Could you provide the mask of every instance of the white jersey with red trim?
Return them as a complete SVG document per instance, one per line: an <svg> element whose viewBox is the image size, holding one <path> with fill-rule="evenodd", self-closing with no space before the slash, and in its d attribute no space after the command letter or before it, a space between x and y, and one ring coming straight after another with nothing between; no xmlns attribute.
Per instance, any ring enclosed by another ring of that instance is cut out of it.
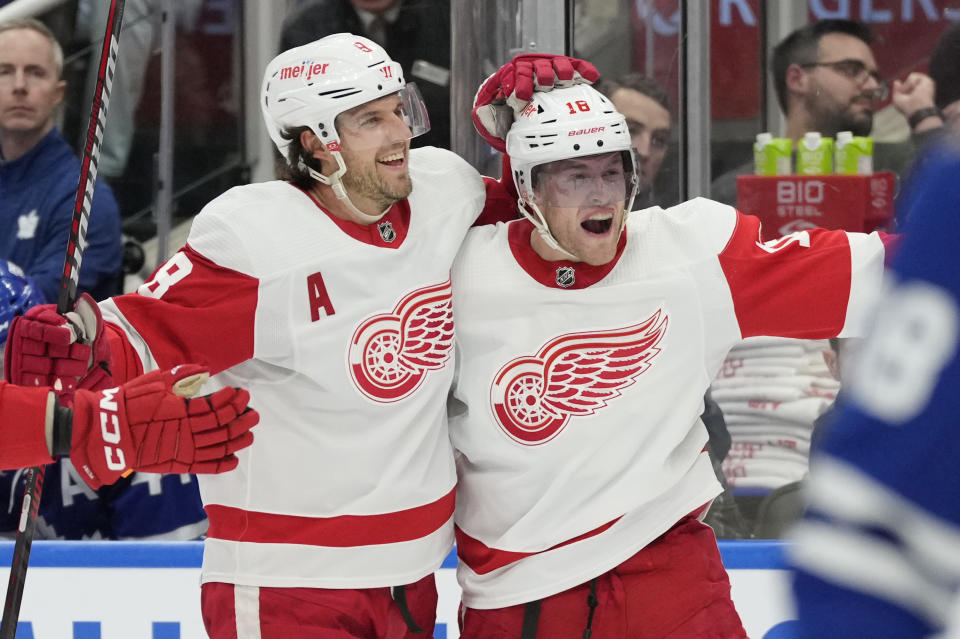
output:
<svg viewBox="0 0 960 639"><path fill-rule="evenodd" d="M815 338L858 335L882 281L883 237L813 229L761 244L758 220L710 200L696 199L665 211L655 208L631 214L615 260L604 266L542 261L530 248L531 225L526 219L470 232L453 270L458 372L450 423L459 475L456 521L460 579L467 607L497 608L540 599L585 582L617 566L721 491L704 448L708 436L700 420L702 399L730 347L745 337L760 334Z"/></svg>
<svg viewBox="0 0 960 639"><path fill-rule="evenodd" d="M278 587L366 588L412 583L439 567L452 545L455 471L446 422L446 398L453 376L453 326L450 269L464 235L483 207L484 189L478 174L454 154L435 148L410 152L411 196L393 207L380 222L365 226L339 220L320 208L308 194L282 181L236 187L210 203L195 219L186 245L138 291L103 303L115 361L141 363L147 369L192 361L212 366L218 382L248 388L261 420L252 446L240 453L240 467L227 474L201 477L201 492L210 521L201 580Z"/></svg>

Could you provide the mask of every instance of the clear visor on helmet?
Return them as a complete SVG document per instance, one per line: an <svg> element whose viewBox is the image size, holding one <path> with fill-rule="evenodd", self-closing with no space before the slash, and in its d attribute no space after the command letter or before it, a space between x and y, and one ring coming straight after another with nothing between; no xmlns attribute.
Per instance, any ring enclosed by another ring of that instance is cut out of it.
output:
<svg viewBox="0 0 960 639"><path fill-rule="evenodd" d="M631 201L636 187L636 175L635 164L631 152L624 150L555 161L535 166L532 171L533 200L535 204L567 208L588 206L625 204Z"/></svg>
<svg viewBox="0 0 960 639"><path fill-rule="evenodd" d="M375 148L388 148L396 143L403 142L423 134L430 130L429 118L420 93L415 83L408 83L396 93L379 98L348 110L338 115L336 119L337 132L340 138L340 146L355 150L361 150Z"/></svg>

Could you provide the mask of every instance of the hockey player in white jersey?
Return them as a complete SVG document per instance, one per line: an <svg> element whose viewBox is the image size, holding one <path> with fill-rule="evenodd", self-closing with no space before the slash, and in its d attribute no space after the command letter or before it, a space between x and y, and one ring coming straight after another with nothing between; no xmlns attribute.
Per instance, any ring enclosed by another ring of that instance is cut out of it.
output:
<svg viewBox="0 0 960 639"><path fill-rule="evenodd" d="M759 221L718 203L699 198L664 211L656 207L628 214L638 179L625 120L604 96L586 85L535 94L505 136L523 219L470 231L452 272L458 355L450 425L458 465L457 527L458 577L463 589L462 638L477 639L589 636L594 638L745 637L712 531L697 519L720 489L704 447L708 436L700 420L703 395L729 348L744 337L760 334L818 338L855 335L880 284L884 252L883 237L814 229L766 243L760 242Z"/></svg>
<svg viewBox="0 0 960 639"><path fill-rule="evenodd" d="M476 172L453 153L433 148L409 149L409 141L429 125L416 91L382 47L365 38L340 33L280 54L267 66L262 87L262 111L270 135L288 162L286 180L236 187L210 203L195 219L187 243L136 292L103 302L113 371L118 380L171 362L200 361L224 384L242 380L261 414L260 436L221 481L201 481L201 492L210 523L201 574L203 619L212 639L318 637L369 639L433 636L437 595L433 574L452 548L455 468L447 430L446 397L454 375L450 268L470 224L515 217L512 208L484 210L484 183ZM523 56L499 71L497 84L520 98L539 86L598 77L591 64L561 56ZM88 367L88 358L53 353L21 360L40 383L52 383L50 371ZM36 325L37 343L22 345L23 352L44 352L46 336L64 328ZM24 322L45 322L29 311Z"/></svg>
<svg viewBox="0 0 960 639"><path fill-rule="evenodd" d="M461 241L484 207L484 185L478 174L454 153L434 148L410 149L410 139L427 130L428 121L414 86L405 83L400 66L374 41L339 33L278 55L267 67L262 86L262 111L270 135L288 162L287 180L236 187L210 203L195 219L186 244L136 292L103 303L114 374L122 380L140 371L187 361L203 362L221 383L243 383L261 414L260 434L235 471L200 485L210 523L201 574L203 617L212 639L330 637L369 639L433 636L437 595L433 574L452 548L455 468L447 430L446 397L454 375L450 270ZM42 361L42 371L63 363Z"/></svg>

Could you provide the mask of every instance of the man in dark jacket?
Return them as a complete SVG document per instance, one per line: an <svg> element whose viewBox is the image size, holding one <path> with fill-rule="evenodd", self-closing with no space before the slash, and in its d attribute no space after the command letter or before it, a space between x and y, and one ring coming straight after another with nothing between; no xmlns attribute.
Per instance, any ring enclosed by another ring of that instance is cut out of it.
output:
<svg viewBox="0 0 960 639"><path fill-rule="evenodd" d="M63 98L66 83L61 78L63 62L62 50L47 27L35 20L18 20L0 24L0 257L16 264L48 303L56 300L64 262L80 170L80 162L54 125L55 113ZM87 234L88 245L83 255L79 288L99 299L120 291L122 258L120 216L113 195L104 183L95 189Z"/></svg>
<svg viewBox="0 0 960 639"><path fill-rule="evenodd" d="M394 60L401 65L406 79L416 83L425 102L431 123L430 132L416 139L413 146L435 146L449 149L450 139L450 0L314 0L305 3L288 15L283 24L279 50L284 51L334 33L345 32L365 35L385 48Z"/></svg>

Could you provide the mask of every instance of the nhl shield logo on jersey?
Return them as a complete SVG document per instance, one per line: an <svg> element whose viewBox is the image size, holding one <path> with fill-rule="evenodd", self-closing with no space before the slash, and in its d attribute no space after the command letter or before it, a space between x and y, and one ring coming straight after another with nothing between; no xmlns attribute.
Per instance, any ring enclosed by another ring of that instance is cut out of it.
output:
<svg viewBox="0 0 960 639"><path fill-rule="evenodd" d="M566 266L562 267L558 267L556 273L556 281L557 285L563 288L569 288L575 284L575 270L573 267Z"/></svg>
<svg viewBox="0 0 960 639"><path fill-rule="evenodd" d="M402 298L391 313L375 315L364 320L355 331L349 346L348 365L352 380L359 391L373 401L386 403L399 401L411 395L422 384L429 371L442 369L452 355L454 330L450 279L443 283L414 291Z"/></svg>
<svg viewBox="0 0 960 639"><path fill-rule="evenodd" d="M621 390L633 384L638 376L648 370L661 350L658 345L667 331L668 317L661 308L642 323L620 329L569 334L552 339L539 349L536 355L520 357L504 365L494 377L491 387L491 406L496 420L504 432L513 440L523 445L538 445L549 441L558 435L572 417L592 415L620 395Z"/></svg>
<svg viewBox="0 0 960 639"><path fill-rule="evenodd" d="M378 224L377 228L383 241L391 244L396 238L396 233L392 224L390 221L383 221Z"/></svg>

